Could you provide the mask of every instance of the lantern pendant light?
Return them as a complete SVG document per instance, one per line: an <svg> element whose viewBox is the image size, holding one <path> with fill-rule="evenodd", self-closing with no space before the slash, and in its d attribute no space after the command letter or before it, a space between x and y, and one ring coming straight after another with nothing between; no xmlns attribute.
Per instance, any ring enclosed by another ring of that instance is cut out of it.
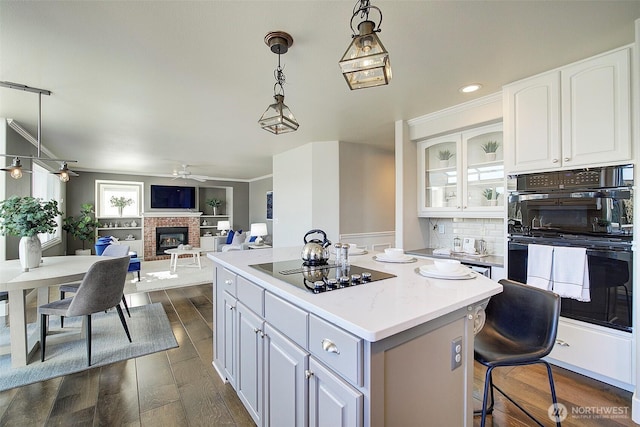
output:
<svg viewBox="0 0 640 427"><path fill-rule="evenodd" d="M376 33L381 32L382 13L379 8L370 5L368 0L359 0L354 7L350 25L352 30L352 41L339 63L343 75L351 90L372 87L389 84L392 77L389 55ZM368 19L370 8L378 11L380 18L377 30L375 23ZM359 14L364 20L358 24L358 34L356 34L353 25L354 18Z"/></svg>
<svg viewBox="0 0 640 427"><path fill-rule="evenodd" d="M277 135L284 133L296 131L299 125L290 109L284 102L284 89L285 77L280 62L280 55L286 53L288 49L293 43L292 37L287 33L280 31L267 33L264 40L272 52L278 54L278 66L274 73L276 80L274 87L274 95L275 103L271 104L259 119L259 123L262 128Z"/></svg>

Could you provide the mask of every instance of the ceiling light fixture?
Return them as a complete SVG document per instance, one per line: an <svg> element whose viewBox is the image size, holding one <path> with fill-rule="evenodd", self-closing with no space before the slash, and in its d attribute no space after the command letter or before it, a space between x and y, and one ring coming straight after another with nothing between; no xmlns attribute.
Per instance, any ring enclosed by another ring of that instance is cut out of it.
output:
<svg viewBox="0 0 640 427"><path fill-rule="evenodd" d="M11 165L4 168L1 168L0 170L6 171L10 173L11 178L16 179L20 179L23 175L23 173L31 173L31 171L25 170L22 169L21 161L18 157L14 157Z"/></svg>
<svg viewBox="0 0 640 427"><path fill-rule="evenodd" d="M276 102L270 105L260 118L259 123L262 128L277 135L284 133L296 131L299 125L288 106L284 104L284 90L285 76L280 61L280 55L286 53L293 43L293 39L288 33L280 31L274 31L267 34L264 40L272 52L278 54L278 66L274 72L276 82L274 85L274 98Z"/></svg>
<svg viewBox="0 0 640 427"><path fill-rule="evenodd" d="M71 172L66 165L69 162L78 162L75 160L70 160L41 157L42 146L41 148L41 104L42 95L51 95L51 91L10 82L0 81L0 87L6 87L12 89L21 90L38 94L38 111L37 136L36 140L13 120L8 120L8 125L30 142L35 144L37 148L37 156L26 155L6 154L0 154L0 157L13 157L12 165L0 169L10 173L13 179L21 179L23 172L29 173L32 171L22 170L20 158L25 159L39 160L45 162L51 161L58 162L62 162L65 169L66 179L63 179L61 174L63 167L57 172L51 172L60 175L60 179L64 182L69 181L69 175L78 176L75 172Z"/></svg>
<svg viewBox="0 0 640 427"><path fill-rule="evenodd" d="M483 87L482 86L482 85L478 83L473 83L475 84L470 84L462 87L458 90L462 93L471 93L476 91Z"/></svg>
<svg viewBox="0 0 640 427"><path fill-rule="evenodd" d="M79 176L78 174L68 169L67 162L62 162L61 166L57 172L51 172L54 174L58 175L61 182L67 182L70 180L70 176Z"/></svg>
<svg viewBox="0 0 640 427"><path fill-rule="evenodd" d="M389 55L376 33L381 31L382 13L380 9L370 5L370 0L359 0L354 7L350 23L353 39L339 63L343 75L351 90L385 85L389 84L392 77ZM381 15L377 30L375 23L369 20L369 11L374 8ZM358 13L363 20L358 25L358 34L354 31L353 22Z"/></svg>

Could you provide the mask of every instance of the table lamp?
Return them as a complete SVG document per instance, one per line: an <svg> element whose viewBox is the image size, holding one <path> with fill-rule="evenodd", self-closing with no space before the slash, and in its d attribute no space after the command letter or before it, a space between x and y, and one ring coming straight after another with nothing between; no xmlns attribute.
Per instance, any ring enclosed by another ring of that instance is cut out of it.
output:
<svg viewBox="0 0 640 427"><path fill-rule="evenodd" d="M217 230L219 230L221 236L225 236L230 228L230 221L218 221L217 224Z"/></svg>
<svg viewBox="0 0 640 427"><path fill-rule="evenodd" d="M250 229L251 236L257 236L255 241L255 245L263 245L265 240L261 237L268 234L267 228L267 224L265 223L252 223L251 226L251 231Z"/></svg>

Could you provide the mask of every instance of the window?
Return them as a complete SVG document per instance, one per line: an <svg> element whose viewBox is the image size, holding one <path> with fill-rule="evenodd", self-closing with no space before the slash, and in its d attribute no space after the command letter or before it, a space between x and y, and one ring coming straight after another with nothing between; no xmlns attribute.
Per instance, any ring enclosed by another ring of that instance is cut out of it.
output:
<svg viewBox="0 0 640 427"><path fill-rule="evenodd" d="M142 211L143 195L143 182L117 181L96 180L96 211L98 217L118 217L120 216L118 207L112 205L110 201L112 197L118 198L123 197L131 200L131 204L123 208L122 213L122 217L139 217Z"/></svg>
<svg viewBox="0 0 640 427"><path fill-rule="evenodd" d="M51 200L57 200L59 209L61 209L62 193L62 187L63 183L59 180L58 176L50 173L49 170L34 161L32 164L32 196L46 201ZM58 226L54 232L45 234L41 232L38 236L41 241L44 250L62 242L61 237L61 218L59 215L56 219Z"/></svg>

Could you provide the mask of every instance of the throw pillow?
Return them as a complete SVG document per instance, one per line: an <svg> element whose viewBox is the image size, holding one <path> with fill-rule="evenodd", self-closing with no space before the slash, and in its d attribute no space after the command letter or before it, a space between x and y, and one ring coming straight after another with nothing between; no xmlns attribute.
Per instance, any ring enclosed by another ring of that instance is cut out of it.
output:
<svg viewBox="0 0 640 427"><path fill-rule="evenodd" d="M251 236L249 240L249 242L255 242L255 241L257 238L257 236Z"/></svg>
<svg viewBox="0 0 640 427"><path fill-rule="evenodd" d="M233 230L229 230L228 233L227 237L226 244L232 244L233 239L235 232Z"/></svg>
<svg viewBox="0 0 640 427"><path fill-rule="evenodd" d="M245 237L244 233L240 232L236 232L233 237L232 241L232 245L240 245L245 242Z"/></svg>

